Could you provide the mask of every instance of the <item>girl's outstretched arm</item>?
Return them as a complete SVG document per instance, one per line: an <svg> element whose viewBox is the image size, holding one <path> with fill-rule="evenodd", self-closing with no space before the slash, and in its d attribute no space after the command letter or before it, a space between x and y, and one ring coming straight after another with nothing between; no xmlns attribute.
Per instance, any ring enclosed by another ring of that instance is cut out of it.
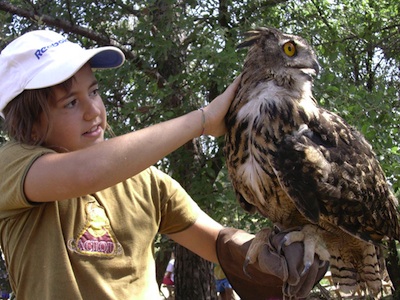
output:
<svg viewBox="0 0 400 300"><path fill-rule="evenodd" d="M25 194L30 201L37 202L45 202L63 200L96 192L116 184L133 176L152 165L190 140L199 136L203 131L205 135L220 136L226 132L224 118L234 97L239 81L239 76L222 94L217 97L207 106L200 110L193 111L180 117L111 139L80 150L64 153L45 154L34 162L28 172L24 184Z"/></svg>

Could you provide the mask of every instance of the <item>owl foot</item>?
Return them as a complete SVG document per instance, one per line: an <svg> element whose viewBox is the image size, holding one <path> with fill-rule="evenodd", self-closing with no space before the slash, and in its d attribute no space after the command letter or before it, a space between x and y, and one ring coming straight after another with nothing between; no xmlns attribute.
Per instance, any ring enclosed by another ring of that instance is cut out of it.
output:
<svg viewBox="0 0 400 300"><path fill-rule="evenodd" d="M311 225L306 225L300 230L292 231L286 234L284 241L284 245L287 246L295 242L304 242L304 256L303 258L304 268L301 275L305 274L313 263L314 261L314 255L317 254L322 262L329 261L330 255L322 238L318 232L318 227Z"/></svg>
<svg viewBox="0 0 400 300"><path fill-rule="evenodd" d="M244 274L249 277L251 278L250 273L249 275L246 269L247 269L248 265L255 263L258 259L258 256L263 247L268 243L269 238L271 231L268 229L263 229L256 234L246 254L246 257L244 262L243 269Z"/></svg>
<svg viewBox="0 0 400 300"><path fill-rule="evenodd" d="M258 272L275 276L283 281L285 287L291 289L302 285L307 277L302 275L311 274L307 271L312 270L315 276L316 269L321 276L326 272L330 255L326 249L321 237L318 236L317 227L311 226L297 227L282 231L278 229L264 229L257 233L254 238L243 246L248 247L243 266L243 273L250 278Z"/></svg>

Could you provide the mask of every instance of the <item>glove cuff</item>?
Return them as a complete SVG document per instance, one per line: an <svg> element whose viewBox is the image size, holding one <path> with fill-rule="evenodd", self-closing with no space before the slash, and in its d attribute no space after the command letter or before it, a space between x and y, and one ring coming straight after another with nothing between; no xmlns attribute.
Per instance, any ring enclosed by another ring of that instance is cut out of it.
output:
<svg viewBox="0 0 400 300"><path fill-rule="evenodd" d="M282 280L275 276L264 273L252 265L247 266L246 271L248 275L244 273L243 267L247 251L254 236L243 231L233 228L225 228L220 231L217 239L216 248L217 256L222 269L233 288L242 300L252 300L281 299L283 298L282 287L283 283Z"/></svg>

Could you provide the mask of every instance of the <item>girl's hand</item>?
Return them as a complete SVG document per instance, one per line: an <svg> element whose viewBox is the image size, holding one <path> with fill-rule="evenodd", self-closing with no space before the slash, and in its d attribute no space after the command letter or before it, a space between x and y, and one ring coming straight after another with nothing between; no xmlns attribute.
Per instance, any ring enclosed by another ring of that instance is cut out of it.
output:
<svg viewBox="0 0 400 300"><path fill-rule="evenodd" d="M225 117L232 102L236 94L240 81L241 75L239 75L227 88L222 94L218 96L208 105L203 109L204 117L205 117L204 130L203 134L207 135L211 135L217 137L222 135L226 133L227 129L225 123Z"/></svg>

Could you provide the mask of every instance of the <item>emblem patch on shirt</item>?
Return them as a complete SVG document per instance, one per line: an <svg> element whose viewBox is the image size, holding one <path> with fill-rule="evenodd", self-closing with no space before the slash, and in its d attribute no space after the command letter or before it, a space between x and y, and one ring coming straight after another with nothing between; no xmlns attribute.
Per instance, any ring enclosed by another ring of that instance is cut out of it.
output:
<svg viewBox="0 0 400 300"><path fill-rule="evenodd" d="M68 248L75 252L83 255L105 257L113 257L123 252L122 245L118 242L112 229L108 218L103 208L92 201L86 205L86 213L87 219L84 227L76 239L72 239L68 241Z"/></svg>

